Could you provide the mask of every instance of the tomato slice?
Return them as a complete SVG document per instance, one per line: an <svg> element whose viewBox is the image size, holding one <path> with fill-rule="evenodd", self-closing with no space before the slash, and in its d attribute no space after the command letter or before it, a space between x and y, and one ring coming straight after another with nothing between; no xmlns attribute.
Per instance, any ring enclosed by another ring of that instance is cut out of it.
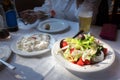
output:
<svg viewBox="0 0 120 80"><path fill-rule="evenodd" d="M72 54L72 53L75 49L76 48L71 48L70 50L70 54Z"/></svg>
<svg viewBox="0 0 120 80"><path fill-rule="evenodd" d="M89 59L88 61L87 59L83 62L87 65L89 65L91 63Z"/></svg>
<svg viewBox="0 0 120 80"><path fill-rule="evenodd" d="M91 64L91 61L86 59L87 60L83 61L82 58L80 58L77 63L78 65L82 66Z"/></svg>
<svg viewBox="0 0 120 80"><path fill-rule="evenodd" d="M108 51L107 48L103 48L103 52L105 55L106 56Z"/></svg>
<svg viewBox="0 0 120 80"><path fill-rule="evenodd" d="M66 41L63 41L62 43L62 47L64 47L68 45Z"/></svg>
<svg viewBox="0 0 120 80"><path fill-rule="evenodd" d="M82 58L80 58L77 63L78 65L83 66L84 66L84 62L83 62Z"/></svg>

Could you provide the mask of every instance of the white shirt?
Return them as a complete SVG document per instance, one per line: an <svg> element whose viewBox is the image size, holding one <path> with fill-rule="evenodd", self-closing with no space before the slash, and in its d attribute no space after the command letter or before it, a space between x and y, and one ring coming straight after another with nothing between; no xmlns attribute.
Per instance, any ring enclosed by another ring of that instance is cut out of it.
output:
<svg viewBox="0 0 120 80"><path fill-rule="evenodd" d="M66 19L74 21L77 21L78 20L77 15L76 16L78 9L77 11L76 4L76 0L49 0L45 0L45 3L41 6L43 7L36 7L35 6L34 11L39 11L40 10L48 13L49 14L50 14L50 10L52 10L53 9L56 13L55 18ZM70 6L69 1L71 1L72 4ZM67 4L69 4L67 8L66 9Z"/></svg>
<svg viewBox="0 0 120 80"><path fill-rule="evenodd" d="M55 18L65 19L73 21L78 21L78 14L80 10L76 8L76 0L45 0L45 3L41 6L43 7L36 7L35 6L34 11L39 11L40 10L45 12L49 14L50 14L50 10L52 10L53 9L56 13ZM89 7L93 7L93 16L94 16L92 21L94 22L92 23L95 23L96 17L98 10L99 5L101 1L102 0L86 0L81 4L84 5L89 5ZM65 9L67 5L68 3L70 7L71 8L67 7L70 9L66 9L65 11ZM73 2L72 3L70 6L69 1Z"/></svg>

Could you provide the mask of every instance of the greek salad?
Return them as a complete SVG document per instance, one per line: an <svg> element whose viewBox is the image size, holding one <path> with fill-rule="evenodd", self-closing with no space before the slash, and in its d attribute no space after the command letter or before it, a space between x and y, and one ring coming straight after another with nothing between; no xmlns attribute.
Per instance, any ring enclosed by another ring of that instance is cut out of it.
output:
<svg viewBox="0 0 120 80"><path fill-rule="evenodd" d="M107 55L108 51L107 53L107 48L104 47L102 43L100 43L100 41L95 38L95 37L90 34L82 34L77 37L75 38L67 38L63 39L60 43L60 50L57 52L59 53L66 59L69 61L73 63L81 66L94 64L100 62L104 60Z"/></svg>

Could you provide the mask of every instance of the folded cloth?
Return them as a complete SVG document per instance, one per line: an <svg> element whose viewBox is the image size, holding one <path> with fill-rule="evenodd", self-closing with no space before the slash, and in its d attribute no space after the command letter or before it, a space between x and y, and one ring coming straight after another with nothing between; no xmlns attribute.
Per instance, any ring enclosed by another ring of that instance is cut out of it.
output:
<svg viewBox="0 0 120 80"><path fill-rule="evenodd" d="M115 41L117 36L117 26L114 24L103 24L103 26L100 33L100 37L102 37L103 39L112 40L110 41Z"/></svg>

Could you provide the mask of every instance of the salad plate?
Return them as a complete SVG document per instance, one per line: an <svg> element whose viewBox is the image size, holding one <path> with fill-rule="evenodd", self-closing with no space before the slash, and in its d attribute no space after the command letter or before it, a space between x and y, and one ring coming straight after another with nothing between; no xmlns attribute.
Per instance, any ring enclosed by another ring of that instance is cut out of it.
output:
<svg viewBox="0 0 120 80"><path fill-rule="evenodd" d="M24 30L29 29L36 27L37 27L38 23L39 25L40 20L36 20L34 23L30 24L26 24L20 19L22 18L18 18L17 22L18 20L18 25L20 29L26 29Z"/></svg>
<svg viewBox="0 0 120 80"><path fill-rule="evenodd" d="M5 61L8 60L9 56L10 58L11 52L10 48L6 45L0 45L0 58ZM1 61L0 64L1 65L2 65Z"/></svg>
<svg viewBox="0 0 120 80"><path fill-rule="evenodd" d="M33 33L29 34L26 34L20 37L11 44L11 50L15 53L22 56L28 57L35 56L47 53L49 51L50 51L52 46L55 41L55 40L52 36L52 35L44 33Z"/></svg>
<svg viewBox="0 0 120 80"><path fill-rule="evenodd" d="M104 47L107 48L107 55L104 60L94 64L92 64L81 66L71 62L64 58L62 54L59 53L60 49L61 49L60 46L61 40L57 41L53 46L52 50L51 51L52 55L55 59L55 61L61 65L69 70L75 71L78 72L86 72L84 73L89 72L94 72L103 70L107 68L112 65L115 59L115 55L114 51L111 47L111 46L104 42L98 39L96 40L99 40L100 43L103 44Z"/></svg>
<svg viewBox="0 0 120 80"><path fill-rule="evenodd" d="M50 33L54 33L63 31L69 28L69 24L68 26L67 22L64 21L59 19L50 19L40 22L37 28L39 31Z"/></svg>

